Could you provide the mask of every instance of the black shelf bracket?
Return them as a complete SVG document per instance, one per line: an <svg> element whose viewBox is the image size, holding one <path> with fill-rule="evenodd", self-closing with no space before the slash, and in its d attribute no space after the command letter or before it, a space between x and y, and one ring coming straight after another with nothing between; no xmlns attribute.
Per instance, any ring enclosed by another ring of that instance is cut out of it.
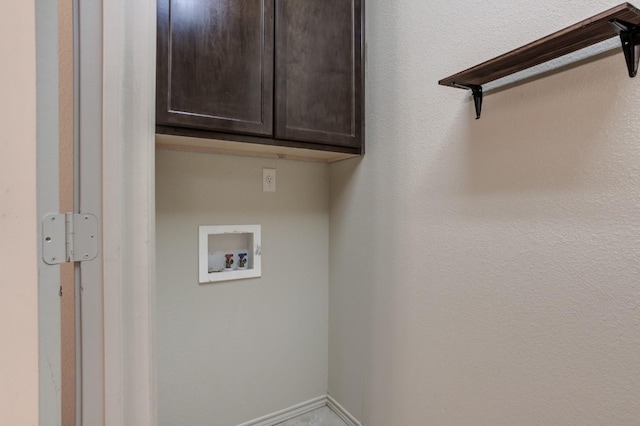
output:
<svg viewBox="0 0 640 426"><path fill-rule="evenodd" d="M475 108L476 116L476 120L480 118L481 114L482 107L483 93L482 86L480 85L454 82L453 86L461 88L465 88L471 90L473 96Z"/></svg>
<svg viewBox="0 0 640 426"><path fill-rule="evenodd" d="M614 29L619 35L629 74L629 77L635 77L637 73L640 56L640 26L617 19L613 19L610 23Z"/></svg>

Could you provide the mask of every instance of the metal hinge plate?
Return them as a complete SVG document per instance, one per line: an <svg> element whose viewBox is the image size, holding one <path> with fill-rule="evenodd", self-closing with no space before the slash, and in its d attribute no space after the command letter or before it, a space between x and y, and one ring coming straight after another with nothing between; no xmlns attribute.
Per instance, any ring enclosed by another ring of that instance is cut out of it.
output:
<svg viewBox="0 0 640 426"><path fill-rule="evenodd" d="M43 219L42 246L43 259L45 263L52 265L70 262L79 262L92 260L96 258L98 253L98 222L96 216L89 214L68 214L54 214L48 215Z"/></svg>

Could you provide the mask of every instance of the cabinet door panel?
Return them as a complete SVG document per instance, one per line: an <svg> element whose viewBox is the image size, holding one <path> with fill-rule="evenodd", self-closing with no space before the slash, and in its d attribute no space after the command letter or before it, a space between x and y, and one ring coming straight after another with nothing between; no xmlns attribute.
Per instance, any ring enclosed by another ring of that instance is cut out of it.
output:
<svg viewBox="0 0 640 426"><path fill-rule="evenodd" d="M214 130L266 135L272 135L273 109L273 0L158 0L157 123Z"/></svg>
<svg viewBox="0 0 640 426"><path fill-rule="evenodd" d="M360 147L362 138L361 17L361 0L276 0L276 137L280 138L353 147Z"/></svg>

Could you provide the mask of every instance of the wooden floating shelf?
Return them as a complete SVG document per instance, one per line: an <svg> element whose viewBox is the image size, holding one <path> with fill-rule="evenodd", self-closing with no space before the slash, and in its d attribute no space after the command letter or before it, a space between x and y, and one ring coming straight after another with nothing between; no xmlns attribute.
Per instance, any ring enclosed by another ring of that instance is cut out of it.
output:
<svg viewBox="0 0 640 426"><path fill-rule="evenodd" d="M438 84L447 86L472 90L476 109L476 118L480 117L482 101L482 85L568 54L619 35L621 39L622 45L630 76L634 77L637 72L640 55L640 10L629 3L624 3L545 37L468 69L440 80Z"/></svg>

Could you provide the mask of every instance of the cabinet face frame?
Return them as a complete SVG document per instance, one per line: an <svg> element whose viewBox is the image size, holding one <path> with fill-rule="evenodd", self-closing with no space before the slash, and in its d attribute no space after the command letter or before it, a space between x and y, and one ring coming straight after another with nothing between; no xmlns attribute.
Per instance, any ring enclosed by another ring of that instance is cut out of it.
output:
<svg viewBox="0 0 640 426"><path fill-rule="evenodd" d="M317 127L311 121L302 126L294 124L290 118L288 109L290 100L295 101L296 93L291 93L288 86L295 86L295 76L288 73L290 62L300 63L298 58L291 59L293 48L289 42L288 11L300 8L303 13L305 4L314 4L313 0L276 0L276 28L275 49L276 53L275 66L276 71L275 94L275 137L280 139L304 141L330 145L356 148L363 151L364 131L364 73L364 4L362 0L338 0L350 3L351 17L349 24L351 40L349 44L352 76L351 83L350 113L351 127L349 132L334 131ZM300 75L313 74L314 70L311 64L313 60L313 53L305 52L310 60L306 63L302 63L302 67L307 66ZM307 34L306 27L301 34L296 33L293 41L298 42ZM317 54L331 56L331 51L322 51L322 46L318 46ZM329 8L329 2L322 1L317 3ZM326 98L322 100L331 108L330 99ZM301 99L301 104L305 104L305 100Z"/></svg>
<svg viewBox="0 0 640 426"><path fill-rule="evenodd" d="M273 135L273 62L274 0L243 0L243 4L232 0L213 2L206 0L158 0L157 84L156 93L156 120L157 124L254 135L269 136ZM220 25L219 31L227 37L227 43L213 44L208 31L216 31L204 24L213 22L228 23L222 18L232 14L232 8L252 7L249 1L259 4L260 10L260 37L259 62L251 62L256 52L244 52L248 43L236 34L247 32L241 23L235 26L230 23L227 27ZM247 72L218 77L214 75L209 76L198 73L201 61L205 61L205 68L214 68L213 64L226 54L226 49L247 54L236 67ZM260 92L259 99L237 99L244 88L243 82L250 80L254 87L258 85L253 74L258 70ZM227 96L229 100L227 108L209 101L213 96L205 96L206 92L223 94L219 98ZM189 16L188 8L209 7L209 14ZM197 108L181 108L180 104L186 105L193 100L184 94L198 95ZM178 8L187 10L177 13ZM200 44L191 40L201 40ZM202 87L191 87L198 84Z"/></svg>

